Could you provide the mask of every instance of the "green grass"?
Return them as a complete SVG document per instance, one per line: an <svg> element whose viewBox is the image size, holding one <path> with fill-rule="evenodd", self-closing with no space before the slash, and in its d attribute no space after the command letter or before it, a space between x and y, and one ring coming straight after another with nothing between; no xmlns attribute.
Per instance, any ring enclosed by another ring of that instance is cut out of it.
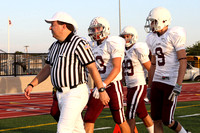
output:
<svg viewBox="0 0 200 133"><path fill-rule="evenodd" d="M56 123L54 119L49 115L42 115L38 116L22 117L17 118L1 119L0 122L0 133L51 133L55 133L56 131ZM196 114L200 114L200 101L194 101L192 102L179 102L176 109L175 116L175 120L179 121L185 128L185 129L189 129L192 133L200 133L200 115L196 116L187 117L181 118L177 116L180 116ZM104 110L101 114L97 120L95 124L95 128L108 127L113 127L110 129L102 130L98 130L94 132L97 133L112 133L115 125L110 112L109 109L104 109ZM136 124L139 133L147 133L147 131L144 125L142 124ZM172 131L166 127L164 127L164 132L167 133L173 133L173 131ZM137 118L136 117L136 122L141 122L141 120ZM149 105L146 105L148 112L149 110Z"/></svg>

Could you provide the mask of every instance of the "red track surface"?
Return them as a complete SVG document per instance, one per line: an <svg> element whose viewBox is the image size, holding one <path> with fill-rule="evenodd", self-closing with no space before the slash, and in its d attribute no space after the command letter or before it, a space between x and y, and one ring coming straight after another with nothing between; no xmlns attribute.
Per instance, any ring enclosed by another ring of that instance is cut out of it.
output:
<svg viewBox="0 0 200 133"><path fill-rule="evenodd" d="M39 93L31 94L31 99L29 100L26 99L23 94L9 95L1 95L0 98L0 119L9 118L20 117L27 116L31 116L45 114L49 114L51 105L52 103L52 97L50 92L48 93ZM181 101L200 101L200 83L193 83L191 84L183 84L182 92L181 93L178 99L179 103ZM125 95L123 96L126 96L126 88L124 91Z"/></svg>

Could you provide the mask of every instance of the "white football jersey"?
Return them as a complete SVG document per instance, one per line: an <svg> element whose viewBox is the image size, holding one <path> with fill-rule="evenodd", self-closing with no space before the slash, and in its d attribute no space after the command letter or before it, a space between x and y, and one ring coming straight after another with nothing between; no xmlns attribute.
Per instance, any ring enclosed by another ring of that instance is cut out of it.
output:
<svg viewBox="0 0 200 133"><path fill-rule="evenodd" d="M146 83L146 78L145 69L142 64L143 64L149 61L149 49L146 43L140 42L137 43L132 46L132 47L125 51L125 55L123 63L124 73L126 84L128 88L131 88L140 85L145 85Z"/></svg>
<svg viewBox="0 0 200 133"><path fill-rule="evenodd" d="M178 59L177 58L177 54L176 52L180 50L185 49L186 38L186 34L185 30L181 27L173 27L175 28L168 29L162 36L158 37L158 35L153 33L151 33L147 36L147 40L146 41L152 54L156 56L156 69L154 74L153 81L156 81L168 84L173 86L176 84L178 75L179 63Z"/></svg>
<svg viewBox="0 0 200 133"><path fill-rule="evenodd" d="M108 76L112 70L113 68L112 59L117 57L121 57L121 65L124 58L125 44L125 40L122 38L118 36L111 36L113 37L109 37L102 42L103 43L99 45L98 46L96 42L90 42L90 45L93 53L95 57L96 63L96 65L98 69L102 79L104 81ZM122 68L120 72L113 81L121 80L122 78Z"/></svg>

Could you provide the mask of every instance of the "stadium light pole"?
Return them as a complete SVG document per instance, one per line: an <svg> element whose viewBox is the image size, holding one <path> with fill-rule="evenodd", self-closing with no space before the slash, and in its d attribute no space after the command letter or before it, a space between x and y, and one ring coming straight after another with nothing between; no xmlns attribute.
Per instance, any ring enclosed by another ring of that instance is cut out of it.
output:
<svg viewBox="0 0 200 133"><path fill-rule="evenodd" d="M11 25L9 17L8 18L8 51L6 52L10 53L10 25Z"/></svg>
<svg viewBox="0 0 200 133"><path fill-rule="evenodd" d="M121 13L120 0L119 1L119 35L121 32Z"/></svg>
<svg viewBox="0 0 200 133"><path fill-rule="evenodd" d="M10 60L11 62L10 55L10 30L11 22L8 16L8 52L7 50L8 56L7 67L8 71L7 69L7 74L10 74L11 72L11 70L10 63L11 65Z"/></svg>

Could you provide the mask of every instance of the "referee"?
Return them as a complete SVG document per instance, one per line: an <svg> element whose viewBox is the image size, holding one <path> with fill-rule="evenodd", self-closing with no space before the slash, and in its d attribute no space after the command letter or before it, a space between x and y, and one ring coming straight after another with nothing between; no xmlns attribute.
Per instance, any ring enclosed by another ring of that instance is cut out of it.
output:
<svg viewBox="0 0 200 133"><path fill-rule="evenodd" d="M73 18L69 15L63 12L58 12L50 19L45 20L46 22L51 24L50 29L54 38L58 40L53 43L49 49L49 51L45 66L39 73L25 89L25 97L30 100L30 93L34 87L43 81L51 74L51 81L53 85L56 90L56 94L58 101L58 106L60 111L60 115L57 127L57 133L73 133L71 132L85 133L83 122L81 115L82 111L86 105L88 100L88 87L86 84L87 80L86 71L85 73L86 66L90 73L98 89L100 89L100 99L104 105L107 105L110 99L106 92L101 90L104 89L102 81L99 73L96 67L94 58L90 48L89 44L79 36L75 35L77 28L77 24Z"/></svg>

